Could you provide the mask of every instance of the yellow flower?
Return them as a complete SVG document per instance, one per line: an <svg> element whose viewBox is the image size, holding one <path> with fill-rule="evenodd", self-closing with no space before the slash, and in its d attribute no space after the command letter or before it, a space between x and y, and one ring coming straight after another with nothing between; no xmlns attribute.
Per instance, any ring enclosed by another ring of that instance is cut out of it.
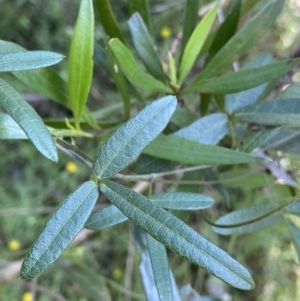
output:
<svg viewBox="0 0 300 301"><path fill-rule="evenodd" d="M172 32L170 27L165 26L161 29L160 34L161 36L166 39L166 38L170 37L170 36Z"/></svg>
<svg viewBox="0 0 300 301"><path fill-rule="evenodd" d="M20 242L17 240L10 240L8 244L8 246L9 250L14 251L16 251L20 249Z"/></svg>
<svg viewBox="0 0 300 301"><path fill-rule="evenodd" d="M31 293L29 292L25 292L22 297L22 301L32 301L33 299L33 297Z"/></svg>
<svg viewBox="0 0 300 301"><path fill-rule="evenodd" d="M112 277L116 280L120 279L122 275L122 271L118 268L115 268L112 273Z"/></svg>
<svg viewBox="0 0 300 301"><path fill-rule="evenodd" d="M68 171L70 173L74 173L76 172L78 168L76 164L77 163L72 162L68 162L65 167L66 171Z"/></svg>

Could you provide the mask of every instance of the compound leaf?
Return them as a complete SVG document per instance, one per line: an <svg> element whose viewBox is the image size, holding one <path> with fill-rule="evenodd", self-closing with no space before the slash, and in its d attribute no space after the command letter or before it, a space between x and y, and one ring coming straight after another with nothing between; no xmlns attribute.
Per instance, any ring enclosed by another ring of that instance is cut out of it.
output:
<svg viewBox="0 0 300 301"><path fill-rule="evenodd" d="M100 188L107 198L121 211L138 226L167 247L195 264L206 269L210 273L235 287L246 290L254 288L254 283L248 271L242 266L222 250L210 243L189 227L187 225L146 198L130 189L109 180L106 180L101 183Z"/></svg>
<svg viewBox="0 0 300 301"><path fill-rule="evenodd" d="M93 60L92 60L94 48L94 17L93 4L92 0L81 0L80 8L73 35L71 44L68 73L68 83L70 99L70 102L77 128L79 128L79 122L87 100L92 81L93 67Z"/></svg>
<svg viewBox="0 0 300 301"><path fill-rule="evenodd" d="M8 113L24 131L28 137L31 141L42 154L47 158L55 162L59 161L56 147L54 142L49 131L45 126L42 119L40 117L28 103L22 98L20 94L9 85L4 80L0 79L0 105L2 105Z"/></svg>
<svg viewBox="0 0 300 301"><path fill-rule="evenodd" d="M103 179L111 177L123 169L138 157L138 156L146 145L151 141L165 128L177 106L177 102L175 96L167 96L150 104L134 117L119 128L103 145L94 166L93 172L96 177L102 180Z"/></svg>
<svg viewBox="0 0 300 301"><path fill-rule="evenodd" d="M124 73L133 84L145 91L152 93L163 92L170 93L172 92L169 87L168 87L161 82L157 80L153 77L141 70L134 58L134 57L130 51L119 39L113 39L109 42L109 46L112 50L118 61Z"/></svg>
<svg viewBox="0 0 300 301"><path fill-rule="evenodd" d="M36 277L44 271L50 264L56 260L63 251L72 241L84 225L94 206L98 198L98 187L94 181L89 181L84 183L63 202L49 219L41 233L31 248L24 260L21 270L21 279L30 279Z"/></svg>
<svg viewBox="0 0 300 301"><path fill-rule="evenodd" d="M209 196L204 195L195 193L175 192L166 192L168 193L163 193L152 195L150 199L155 203L161 207L169 209L182 210L196 210L208 208L212 206L214 202L213 198Z"/></svg>
<svg viewBox="0 0 300 301"><path fill-rule="evenodd" d="M270 212L279 206L272 204L262 205L257 205L233 211L223 216L215 221L215 224L220 225L226 226L226 228L217 227L213 226L213 230L218 233L222 235L242 234L247 233L252 233L263 229L273 225L279 221L282 217L282 212L276 212L261 219L248 224L237 227L229 227L232 225L247 222L253 220Z"/></svg>
<svg viewBox="0 0 300 301"><path fill-rule="evenodd" d="M222 147L211 145L202 144L173 135L166 136L160 135L146 147L143 151L144 154L150 155L158 158L195 165L215 165L245 163L249 163L254 161L254 157L248 154L229 149Z"/></svg>

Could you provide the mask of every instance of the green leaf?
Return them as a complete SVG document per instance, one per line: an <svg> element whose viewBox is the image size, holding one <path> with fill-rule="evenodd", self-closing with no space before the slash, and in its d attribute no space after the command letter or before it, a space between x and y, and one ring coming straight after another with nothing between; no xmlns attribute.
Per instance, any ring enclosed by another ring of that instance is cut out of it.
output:
<svg viewBox="0 0 300 301"><path fill-rule="evenodd" d="M45 126L42 119L40 117L28 103L22 98L20 94L9 85L4 80L0 79L0 105L2 105L8 113L24 131L28 137L38 150L47 158L55 162L59 161L56 147L54 142L49 131Z"/></svg>
<svg viewBox="0 0 300 301"><path fill-rule="evenodd" d="M150 258L151 262L152 269L157 290L161 301L173 301L173 294L171 281L170 276L170 272L166 250L164 245L163 245L151 236L152 235L147 234L147 245Z"/></svg>
<svg viewBox="0 0 300 301"><path fill-rule="evenodd" d="M208 64L201 74L196 78L195 83L205 78L211 77L221 73L229 67L236 61L252 47L253 47L260 38L267 33L269 29L275 21L280 12L285 1L283 0L276 0L272 1L267 1L266 5L248 22L230 39L214 57Z"/></svg>
<svg viewBox="0 0 300 301"><path fill-rule="evenodd" d="M0 139L28 139L27 135L25 133L14 120L14 119L9 116L11 115L5 114L0 112Z"/></svg>
<svg viewBox="0 0 300 301"><path fill-rule="evenodd" d="M133 13L138 12L142 18L147 27L149 32L153 31L152 30L150 14L149 8L149 4L147 0L137 0L139 1L133 0L127 0L129 13L131 16Z"/></svg>
<svg viewBox="0 0 300 301"><path fill-rule="evenodd" d="M109 0L95 0L100 20L101 23L104 29L106 34L111 38L117 38L123 42L125 45L125 40L118 25L114 16L110 5Z"/></svg>
<svg viewBox="0 0 300 301"><path fill-rule="evenodd" d="M109 47L111 48L119 63L124 73L133 84L147 92L152 93L163 92L170 93L172 92L169 87L168 87L148 74L142 71L136 62L132 54L128 48L117 39L112 39L109 43Z"/></svg>
<svg viewBox="0 0 300 301"><path fill-rule="evenodd" d="M68 88L66 83L56 72L49 68L42 68L42 69L23 71L12 72L13 75L23 82L29 87L41 94L46 96L51 99L65 106L68 106ZM0 53L18 52L23 51L27 51L22 47L13 43L0 40Z"/></svg>
<svg viewBox="0 0 300 301"><path fill-rule="evenodd" d="M286 212L293 214L300 217L300 202L296 202L291 204L285 208Z"/></svg>
<svg viewBox="0 0 300 301"><path fill-rule="evenodd" d="M198 210L208 208L212 206L214 202L213 198L209 196L204 195L195 193L173 192L169 192L167 193L162 193L150 196L152 197L149 199L161 207L169 209L180 210Z"/></svg>
<svg viewBox="0 0 300 301"><path fill-rule="evenodd" d="M172 84L176 84L177 82L177 77L176 64L174 58L170 52L168 53L169 63L169 77L171 81Z"/></svg>
<svg viewBox="0 0 300 301"><path fill-rule="evenodd" d="M0 55L0 72L7 72L25 70L35 69L50 66L56 64L61 61L65 57L62 55L54 52L46 51L28 51L26 52L21 52L4 54Z"/></svg>
<svg viewBox="0 0 300 301"><path fill-rule="evenodd" d="M116 86L122 97L124 106L124 116L126 120L130 118L130 96L129 94L127 85L126 80L118 64L117 60L112 51L109 47L106 52L107 54L107 58L109 65L110 73L114 80Z"/></svg>
<svg viewBox="0 0 300 301"><path fill-rule="evenodd" d="M154 279L153 271L147 246L147 233L140 228L131 223L131 227L130 227L133 239L136 247L140 253L141 257L141 262L139 268L143 284L145 295L147 300L156 301L160 301L160 300Z"/></svg>
<svg viewBox="0 0 300 301"><path fill-rule="evenodd" d="M300 261L300 231L298 227L289 219L287 219L285 220L291 235L292 242L296 251L298 260L298 264Z"/></svg>
<svg viewBox="0 0 300 301"><path fill-rule="evenodd" d="M213 226L213 230L219 234L224 235L228 235L249 233L253 233L276 224L282 217L282 212L277 212L257 221L242 226L236 227L229 227L232 225L247 222L253 220L266 214L279 207L274 204L263 205L255 205L250 207L237 210L231 212L223 216L215 221L215 224L220 225L225 225L226 228L217 227Z"/></svg>
<svg viewBox="0 0 300 301"><path fill-rule="evenodd" d="M233 94L225 95L225 108L228 113L232 114L244 107L253 103L257 101L266 88L267 84L263 84L254 88L244 91ZM252 61L247 64L243 66L242 70L245 70L260 66L262 66L272 62L273 58L270 53L265 52L257 55Z"/></svg>
<svg viewBox="0 0 300 301"><path fill-rule="evenodd" d="M183 53L184 50L193 32L196 27L198 20L198 18L199 0L187 0L185 4L185 8L183 22L182 36L181 45L181 52Z"/></svg>
<svg viewBox="0 0 300 301"><path fill-rule="evenodd" d="M284 91L279 94L277 98L280 99L286 99L299 98L300 92L300 82L295 82L288 86Z"/></svg>
<svg viewBox="0 0 300 301"><path fill-rule="evenodd" d="M179 69L179 84L181 84L185 79L194 64L208 34L211 28L217 13L219 6L219 1L205 16L197 26L193 32L184 50L182 58Z"/></svg>
<svg viewBox="0 0 300 301"><path fill-rule="evenodd" d="M97 230L106 228L123 222L127 220L127 218L118 208L113 205L111 205L95 213L91 214L86 223L85 224L85 228Z"/></svg>
<svg viewBox="0 0 300 301"><path fill-rule="evenodd" d="M161 62L155 49L153 41L142 18L138 13L134 13L128 22L129 27L131 34L134 46L146 67L150 74L155 78L162 82L165 82L165 77Z"/></svg>
<svg viewBox="0 0 300 301"><path fill-rule="evenodd" d="M228 73L220 76L198 81L197 79L189 85L182 93L194 92L211 93L217 93L228 94L246 90L252 88L279 78L280 76L289 71L297 65L300 61L300 59L293 60L285 60L254 68L235 72Z"/></svg>
<svg viewBox="0 0 300 301"><path fill-rule="evenodd" d="M249 163L254 161L254 157L248 154L217 146L208 145L202 144L192 141L173 135L166 136L160 135L143 150L144 155L145 154L151 155L158 158L175 161L193 165L220 165L244 163Z"/></svg>
<svg viewBox="0 0 300 301"><path fill-rule="evenodd" d="M68 73L68 83L71 107L72 109L75 121L76 127L79 128L80 118L84 109L92 82L93 66L93 60L92 60L94 48L94 16L92 0L81 0L80 8L73 35L71 44Z"/></svg>
<svg viewBox="0 0 300 301"><path fill-rule="evenodd" d="M36 277L40 274L53 262L57 259L62 252L72 241L82 228L98 198L98 187L94 181L88 181L83 184L64 201L49 219L41 233L29 251L23 262L20 275L22 279L30 279Z"/></svg>
<svg viewBox="0 0 300 301"><path fill-rule="evenodd" d="M156 158L151 156L145 155L142 154L135 163L134 166L134 171L138 174L144 174L155 173L174 169L179 164L176 162L174 162Z"/></svg>
<svg viewBox="0 0 300 301"><path fill-rule="evenodd" d="M230 208L231 206L230 198L228 193L224 186L221 182L217 183L217 182L215 184L211 184L220 194L223 198L226 203L227 207ZM206 180L210 181L218 181L219 179L212 169L205 169L204 172L204 176Z"/></svg>
<svg viewBox="0 0 300 301"><path fill-rule="evenodd" d="M248 271L223 251L206 240L184 223L159 207L141 195L117 183L107 180L100 184L101 191L105 194L108 199L139 227L148 233L171 250L177 253L197 265L205 269L217 277L235 287L246 290L254 288L254 283Z"/></svg>
<svg viewBox="0 0 300 301"><path fill-rule="evenodd" d="M173 96L167 96L152 103L146 107L134 117L119 128L103 145L94 166L94 175L101 180L107 178L111 177L123 169L138 157L138 156L146 145L151 141L164 129L176 108L177 104L176 98Z"/></svg>
<svg viewBox="0 0 300 301"><path fill-rule="evenodd" d="M175 134L180 137L200 143L214 145L218 143L225 135L229 133L228 119L226 115L221 113L215 113L204 117L197 120L188 126L177 131Z"/></svg>
<svg viewBox="0 0 300 301"><path fill-rule="evenodd" d="M277 100L265 101L258 104L254 104L246 107L237 113L235 115L237 119L248 122L261 124L268 125L291 125L300 126L300 104L299 99L286 99L282 100L278 99Z"/></svg>
<svg viewBox="0 0 300 301"><path fill-rule="evenodd" d="M209 49L209 57L213 57L227 42L235 33L237 29L240 15L241 0L237 0L233 5L231 12L229 14L219 28Z"/></svg>

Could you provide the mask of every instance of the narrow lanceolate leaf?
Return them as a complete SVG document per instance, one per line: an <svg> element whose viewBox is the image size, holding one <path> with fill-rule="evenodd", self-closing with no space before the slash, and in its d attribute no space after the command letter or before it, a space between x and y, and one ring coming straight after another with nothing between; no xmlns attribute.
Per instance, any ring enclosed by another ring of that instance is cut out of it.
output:
<svg viewBox="0 0 300 301"><path fill-rule="evenodd" d="M195 29L190 38L184 50L179 70L179 84L181 84L185 79L194 64L201 49L210 30L218 10L219 4L217 3L205 17L201 21Z"/></svg>
<svg viewBox="0 0 300 301"><path fill-rule="evenodd" d="M173 301L173 294L171 281L170 276L170 272L166 250L164 245L159 242L151 236L152 235L147 234L147 245L151 263L152 269L157 290L161 301Z"/></svg>
<svg viewBox="0 0 300 301"><path fill-rule="evenodd" d="M247 90L232 94L225 95L225 109L230 115L244 107L256 102L262 94L266 88L268 84L264 84ZM267 52L263 52L265 53L260 53L251 61L243 66L242 70L249 69L269 64L274 60L271 54Z"/></svg>
<svg viewBox="0 0 300 301"><path fill-rule="evenodd" d="M220 218L214 222L221 227L213 227L213 230L218 233L224 235L251 233L258 231L271 226L278 222L282 217L282 212L275 212L269 215L266 215L275 210L278 206L271 204L266 205L257 205L233 211ZM250 223L246 225L236 226L233 225L249 222ZM264 218L254 221L256 219L261 217L265 216ZM232 225L234 227L229 227ZM222 228L221 226L226 226Z"/></svg>
<svg viewBox="0 0 300 301"><path fill-rule="evenodd" d="M20 94L9 85L4 80L0 79L0 105L3 106L8 113L24 131L28 137L31 141L42 154L47 158L55 162L59 161L56 147L54 142L49 131L45 126L42 119L40 117L28 103L22 98Z"/></svg>
<svg viewBox="0 0 300 301"><path fill-rule="evenodd" d="M254 157L248 154L217 146L202 144L179 137L175 135L163 136L161 135L152 142L144 149L143 153L159 158L169 160L195 165L221 165L254 162Z"/></svg>
<svg viewBox="0 0 300 301"><path fill-rule="evenodd" d="M199 1L197 0L187 0L185 4L185 8L183 22L182 36L181 47L182 54L184 50L188 41L196 26L197 25L198 17Z"/></svg>
<svg viewBox="0 0 300 301"><path fill-rule="evenodd" d="M109 0L96 0L96 4L100 20L101 23L104 29L106 34L111 38L117 38L123 42L124 43L126 42L125 41L120 29L114 16L110 5Z"/></svg>
<svg viewBox="0 0 300 301"><path fill-rule="evenodd" d="M130 14L131 15L136 12L138 12L142 18L147 27L149 32L151 33L152 28L151 23L150 13L149 9L149 5L148 0L138 0L140 1L133 0L129 0L127 1L128 5L128 9Z"/></svg>
<svg viewBox="0 0 300 301"><path fill-rule="evenodd" d="M110 48L106 50L106 52L110 73L114 80L114 82L118 90L122 97L124 106L124 116L126 120L130 118L130 97L127 84L126 79L121 70L116 58L112 52Z"/></svg>
<svg viewBox="0 0 300 301"><path fill-rule="evenodd" d="M167 96L149 105L134 117L123 125L106 141L102 147L95 163L93 171L95 176L100 179L110 178L111 177L123 169L138 157L138 156L146 145L151 141L165 128L177 106L177 102L175 96Z"/></svg>
<svg viewBox="0 0 300 301"><path fill-rule="evenodd" d="M72 39L70 53L68 73L68 81L70 100L71 106L75 120L76 126L79 127L79 121L86 103L89 92L91 86L93 70L93 61L92 59L94 47L94 19L93 4L92 0L81 0L81 4Z"/></svg>
<svg viewBox="0 0 300 301"><path fill-rule="evenodd" d="M291 125L300 126L300 104L299 99L286 99L282 100L278 99L277 100L267 101L262 102L258 104L254 104L247 107L236 113L236 118L243 121L261 124L268 125Z"/></svg>
<svg viewBox="0 0 300 301"><path fill-rule="evenodd" d="M240 12L241 0L237 0L233 5L232 10L221 25L220 26L209 49L209 58L213 57L226 43L235 33L238 25L240 14Z"/></svg>
<svg viewBox="0 0 300 301"><path fill-rule="evenodd" d="M280 12L285 1L283 0L275 0L273 1L267 1L265 6L248 22L230 39L214 57L208 64L195 81L201 80L205 78L212 77L223 72L229 67L252 47L253 47L260 38L267 33L272 24L274 23L277 17Z"/></svg>
<svg viewBox="0 0 300 301"><path fill-rule="evenodd" d="M119 63L123 71L130 81L136 86L142 89L147 92L151 93L158 92L165 92L171 93L170 88L165 85L161 82L155 79L155 78L144 72L143 72L137 64L131 52L122 42L117 39L112 39L109 43L109 47L111 48Z"/></svg>
<svg viewBox="0 0 300 301"><path fill-rule="evenodd" d="M29 87L43 95L57 102L66 106L68 105L68 92L66 83L56 72L49 68L41 68L43 69L12 72L13 75L23 82ZM5 53L27 51L24 48L14 43L0 40L0 53Z"/></svg>
<svg viewBox="0 0 300 301"><path fill-rule="evenodd" d="M291 220L287 219L286 218L286 222L291 235L292 242L296 251L298 260L299 263L300 261L300 230Z"/></svg>
<svg viewBox="0 0 300 301"><path fill-rule="evenodd" d="M175 135L186 139L195 141L200 143L214 145L216 144L229 132L228 119L226 115L221 113L214 113L199 119L194 122L188 126L181 129L176 132Z"/></svg>
<svg viewBox="0 0 300 301"><path fill-rule="evenodd" d="M46 51L26 51L28 52L9 53L0 55L0 72L6 72L24 70L35 69L50 66L56 64L61 61L65 57L62 55L54 52Z"/></svg>
<svg viewBox="0 0 300 301"><path fill-rule="evenodd" d="M294 60L285 60L254 68L225 74L221 76L207 79L200 81L195 81L187 88L182 92L185 93L190 92L194 92L228 94L237 92L249 89L258 86L262 84L279 78L280 76L289 71L297 65L300 61L298 58Z"/></svg>
<svg viewBox="0 0 300 301"><path fill-rule="evenodd" d="M150 74L155 78L165 83L165 78L164 73L161 62L154 47L153 41L142 18L138 13L134 13L128 22L129 27L133 41L134 46L146 67Z"/></svg>
<svg viewBox="0 0 300 301"><path fill-rule="evenodd" d="M98 187L95 182L89 181L83 184L62 203L50 218L39 236L28 253L23 262L20 275L22 279L30 279L36 277L40 274L53 262L57 259L62 252L72 241L84 225L96 202L98 197Z"/></svg>
<svg viewBox="0 0 300 301"><path fill-rule="evenodd" d="M254 288L254 283L248 271L226 253L206 240L180 220L175 217L147 199L143 196L119 184L108 180L104 180L99 188L113 204L138 226L152 236L171 250L177 253L197 265L205 269L217 277L235 287L246 290Z"/></svg>
<svg viewBox="0 0 300 301"><path fill-rule="evenodd" d="M85 228L97 230L106 228L123 222L127 220L127 218L118 208L113 205L112 205L105 208L98 212L94 213L90 216L85 224Z"/></svg>
<svg viewBox="0 0 300 301"><path fill-rule="evenodd" d="M169 209L182 210L198 210L208 208L212 206L214 202L213 198L209 196L204 195L195 193L175 192L171 192L165 193L158 194L151 196L151 201L155 203L161 207Z"/></svg>

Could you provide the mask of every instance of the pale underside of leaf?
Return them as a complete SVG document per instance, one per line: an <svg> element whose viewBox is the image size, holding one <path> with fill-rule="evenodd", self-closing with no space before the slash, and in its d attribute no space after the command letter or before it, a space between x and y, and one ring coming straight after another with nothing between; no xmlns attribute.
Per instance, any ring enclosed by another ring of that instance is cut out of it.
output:
<svg viewBox="0 0 300 301"><path fill-rule="evenodd" d="M83 184L62 203L50 218L39 236L31 248L24 260L21 270L21 279L30 279L38 276L47 267L58 258L62 252L72 241L82 228L98 198L98 187L94 181L88 181Z"/></svg>
<svg viewBox="0 0 300 301"><path fill-rule="evenodd" d="M4 80L0 79L0 105L2 105L9 114L24 131L28 137L40 152L47 158L55 162L59 161L56 147L54 142L49 131L45 126L42 119L40 117L33 109L11 86L7 84Z"/></svg>
<svg viewBox="0 0 300 301"><path fill-rule="evenodd" d="M175 192L168 192L166 193L162 193L151 196L151 201L152 201L161 207L170 209L181 210L196 210L208 208L212 206L214 202L213 198L209 196L204 195L195 193Z"/></svg>
<svg viewBox="0 0 300 301"><path fill-rule="evenodd" d="M147 232L157 240L173 251L184 257L195 264L206 269L210 273L238 288L248 290L254 288L254 283L248 271L222 250L212 244L203 238L184 223L152 202L141 195L119 184L106 180L101 183L100 189L113 204L119 208L122 212L138 226Z"/></svg>
<svg viewBox="0 0 300 301"><path fill-rule="evenodd" d="M54 52L46 51L28 51L26 52L22 52L2 54L0 56L0 72L6 72L24 70L34 69L48 66L53 65L61 61L65 57L62 55Z"/></svg>

